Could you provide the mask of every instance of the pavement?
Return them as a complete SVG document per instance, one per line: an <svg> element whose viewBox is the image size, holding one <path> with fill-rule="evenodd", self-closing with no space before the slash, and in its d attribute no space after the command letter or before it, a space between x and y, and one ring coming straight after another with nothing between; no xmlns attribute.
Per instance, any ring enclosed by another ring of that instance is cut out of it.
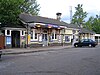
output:
<svg viewBox="0 0 100 75"><path fill-rule="evenodd" d="M6 49L2 49L2 55L16 54L30 53L38 52L47 51L53 51L54 50L65 49L73 47L70 45L67 46L56 46L48 47L50 46L46 47L42 47L32 48L16 48Z"/></svg>

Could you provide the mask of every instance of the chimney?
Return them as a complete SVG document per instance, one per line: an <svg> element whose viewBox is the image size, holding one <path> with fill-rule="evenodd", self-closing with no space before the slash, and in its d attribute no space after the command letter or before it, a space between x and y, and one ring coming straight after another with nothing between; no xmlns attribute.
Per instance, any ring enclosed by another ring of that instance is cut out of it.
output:
<svg viewBox="0 0 100 75"><path fill-rule="evenodd" d="M60 12L56 13L57 17L57 21L58 19L60 22L62 13L58 13Z"/></svg>

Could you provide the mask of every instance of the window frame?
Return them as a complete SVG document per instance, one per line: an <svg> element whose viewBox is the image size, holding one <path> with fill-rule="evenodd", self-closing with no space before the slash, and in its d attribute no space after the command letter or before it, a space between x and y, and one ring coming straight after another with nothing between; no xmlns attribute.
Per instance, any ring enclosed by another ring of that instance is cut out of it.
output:
<svg viewBox="0 0 100 75"><path fill-rule="evenodd" d="M5 30L5 35L7 36L11 36L11 30ZM7 31L9 31L9 35L8 32Z"/></svg>
<svg viewBox="0 0 100 75"><path fill-rule="evenodd" d="M57 31L55 30L53 30L52 34L52 38L53 40L57 40Z"/></svg>
<svg viewBox="0 0 100 75"><path fill-rule="evenodd" d="M38 32L37 34L36 29L32 29L31 32L31 37L34 37L30 39L32 40L30 41L38 41Z"/></svg>

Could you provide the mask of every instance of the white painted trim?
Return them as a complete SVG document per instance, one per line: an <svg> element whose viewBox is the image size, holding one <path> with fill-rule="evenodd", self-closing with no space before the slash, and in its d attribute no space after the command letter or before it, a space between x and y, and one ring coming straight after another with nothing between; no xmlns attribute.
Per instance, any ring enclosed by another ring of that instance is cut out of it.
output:
<svg viewBox="0 0 100 75"><path fill-rule="evenodd" d="M25 36L25 32L26 31L20 30L20 36L21 36ZM22 35L22 31L23 31L23 35Z"/></svg>
<svg viewBox="0 0 100 75"><path fill-rule="evenodd" d="M56 35L56 39L55 38L56 30L54 28L53 32L54 36L54 39L51 40L56 40L57 40L57 36Z"/></svg>
<svg viewBox="0 0 100 75"><path fill-rule="evenodd" d="M10 32L10 34L9 35L7 34L7 30L5 30L5 35L8 36L11 36L11 31L13 30L9 30Z"/></svg>
<svg viewBox="0 0 100 75"><path fill-rule="evenodd" d="M95 36L100 36L100 34L95 34Z"/></svg>
<svg viewBox="0 0 100 75"><path fill-rule="evenodd" d="M33 39L30 40L33 41L38 41L38 33L37 35L37 39L35 39L35 33L36 33L35 29L32 29L33 33Z"/></svg>
<svg viewBox="0 0 100 75"><path fill-rule="evenodd" d="M47 24L39 23L34 23L34 25L35 25L39 24L44 26L45 25Z"/></svg>

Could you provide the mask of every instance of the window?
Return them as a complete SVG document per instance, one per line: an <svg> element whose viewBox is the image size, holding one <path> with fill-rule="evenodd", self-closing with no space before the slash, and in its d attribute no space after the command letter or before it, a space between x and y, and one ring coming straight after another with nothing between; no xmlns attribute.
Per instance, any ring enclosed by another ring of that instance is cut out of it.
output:
<svg viewBox="0 0 100 75"><path fill-rule="evenodd" d="M22 35L24 35L24 31L22 31Z"/></svg>
<svg viewBox="0 0 100 75"><path fill-rule="evenodd" d="M54 39L54 33L52 33L52 39Z"/></svg>
<svg viewBox="0 0 100 75"><path fill-rule="evenodd" d="M31 31L31 39L33 39L33 31Z"/></svg>
<svg viewBox="0 0 100 75"><path fill-rule="evenodd" d="M55 39L57 39L57 34L55 34Z"/></svg>
<svg viewBox="0 0 100 75"><path fill-rule="evenodd" d="M52 39L57 39L57 32L58 31L54 30L52 32Z"/></svg>
<svg viewBox="0 0 100 75"><path fill-rule="evenodd" d="M35 39L37 39L37 33L35 33Z"/></svg>
<svg viewBox="0 0 100 75"><path fill-rule="evenodd" d="M25 36L25 34L28 34L24 31L22 30L20 31L21 33L20 32L21 36Z"/></svg>
<svg viewBox="0 0 100 75"><path fill-rule="evenodd" d="M6 44L11 44L11 37L7 36L6 39Z"/></svg>
<svg viewBox="0 0 100 75"><path fill-rule="evenodd" d="M10 30L7 30L7 35L10 35Z"/></svg>
<svg viewBox="0 0 100 75"><path fill-rule="evenodd" d="M53 33L52 34L52 39L57 39L57 34Z"/></svg>
<svg viewBox="0 0 100 75"><path fill-rule="evenodd" d="M65 41L68 42L70 41L70 37L69 36L65 36Z"/></svg>

